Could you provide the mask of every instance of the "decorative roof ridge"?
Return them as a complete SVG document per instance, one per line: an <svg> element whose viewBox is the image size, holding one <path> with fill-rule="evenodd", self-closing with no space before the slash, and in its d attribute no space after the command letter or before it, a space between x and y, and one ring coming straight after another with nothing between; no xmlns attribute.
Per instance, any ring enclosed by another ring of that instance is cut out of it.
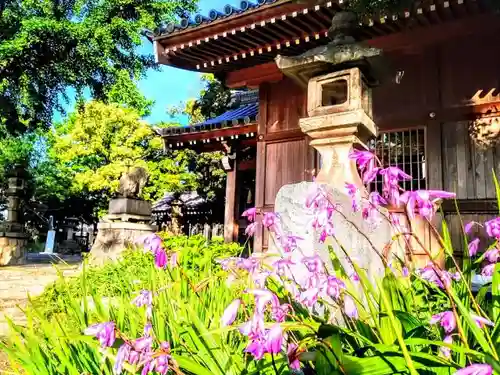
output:
<svg viewBox="0 0 500 375"><path fill-rule="evenodd" d="M254 12L261 11L280 5L289 3L293 0L241 0L239 8L227 3L221 11L214 9L210 10L208 15L206 16L199 14L194 15L194 18L188 17L184 17L178 23L172 22L160 25L154 32L154 40L157 40L174 36L200 29L223 21L227 22L228 18L232 20L242 16L246 16Z"/></svg>
<svg viewBox="0 0 500 375"><path fill-rule="evenodd" d="M230 107L234 107L241 106L249 104L253 104L259 101L259 92L258 88L253 90L231 90L231 99L229 105Z"/></svg>

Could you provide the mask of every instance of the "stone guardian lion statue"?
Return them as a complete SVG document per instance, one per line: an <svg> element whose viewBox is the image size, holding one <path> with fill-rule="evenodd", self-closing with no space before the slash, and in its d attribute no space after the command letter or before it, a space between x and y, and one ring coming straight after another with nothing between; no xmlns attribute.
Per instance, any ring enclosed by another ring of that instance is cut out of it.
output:
<svg viewBox="0 0 500 375"><path fill-rule="evenodd" d="M118 192L121 197L128 198L133 198L137 199L142 193L142 191L147 182L149 177L147 172L145 168L140 167L136 167L121 175L119 182L120 183Z"/></svg>

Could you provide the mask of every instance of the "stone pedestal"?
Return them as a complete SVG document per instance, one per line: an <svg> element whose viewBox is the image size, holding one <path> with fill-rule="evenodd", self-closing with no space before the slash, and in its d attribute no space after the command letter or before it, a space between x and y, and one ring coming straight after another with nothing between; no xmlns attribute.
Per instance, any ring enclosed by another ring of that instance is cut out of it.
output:
<svg viewBox="0 0 500 375"><path fill-rule="evenodd" d="M291 258L296 264L291 266L293 275L301 285L301 275L308 275L301 261L302 256L311 256L317 253L329 269L333 270L331 259L328 249L330 245L349 275L355 272L347 256L360 267L364 269L373 281L377 275L383 274L384 268L382 257L386 257L389 261L394 256L404 257L404 249L396 243L388 250L386 245L390 242L392 235L391 225L386 221L382 221L378 226L370 226L362 217L360 212L354 213L351 208L351 198L342 190L324 185L329 194L332 201L341 207L341 212L334 212L332 221L334 224L335 240L328 237L324 244L319 241L320 234L312 228L313 215L310 209L305 206L305 200L314 184L310 182L303 182L297 184L285 185L278 192L275 203L275 210L279 215L284 231L303 238L297 242L299 250L292 253L296 259ZM280 247L275 245L271 237L269 249L270 253L281 252Z"/></svg>
<svg viewBox="0 0 500 375"><path fill-rule="evenodd" d="M25 186L26 169L22 166L17 164L8 175L8 187L4 194L7 196L7 215L6 222L1 225L0 234L0 266L15 265L24 264L26 257L26 249L29 236L24 231L24 226L22 223L20 205L26 185Z"/></svg>
<svg viewBox="0 0 500 375"><path fill-rule="evenodd" d="M156 232L158 227L150 225L151 219L151 204L143 200L132 198L119 197L110 201L109 208L109 214L104 217L97 226L98 232L90 253L91 262L94 264L101 264L107 260L116 260L121 254L125 250L136 242L139 237Z"/></svg>
<svg viewBox="0 0 500 375"><path fill-rule="evenodd" d="M0 233L0 266L4 266L17 265L25 264L26 260L26 249L28 241L28 237L25 233L9 232Z"/></svg>
<svg viewBox="0 0 500 375"><path fill-rule="evenodd" d="M126 214L150 218L152 211L151 203L143 200L130 198L115 198L110 201L108 211L109 215L117 215Z"/></svg>
<svg viewBox="0 0 500 375"><path fill-rule="evenodd" d="M98 225L98 233L90 253L91 261L92 264L101 264L108 260L114 260L118 259L122 252L135 243L139 237L153 233L157 230L156 226L142 223L118 222L100 222Z"/></svg>

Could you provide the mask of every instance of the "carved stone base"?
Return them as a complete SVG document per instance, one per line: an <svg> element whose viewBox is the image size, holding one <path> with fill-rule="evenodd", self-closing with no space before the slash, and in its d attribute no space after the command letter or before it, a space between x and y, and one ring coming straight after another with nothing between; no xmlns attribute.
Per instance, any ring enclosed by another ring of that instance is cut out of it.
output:
<svg viewBox="0 0 500 375"><path fill-rule="evenodd" d="M98 225L98 233L95 241L90 253L90 259L92 264L101 264L108 260L116 260L121 254L125 250L132 245L142 236L153 233L157 230L156 226L146 224L126 222L100 222Z"/></svg>
<svg viewBox="0 0 500 375"><path fill-rule="evenodd" d="M297 259L291 259L297 264L291 266L294 278L300 283L302 277L307 277L308 273L302 263L300 257L305 256L319 255L331 271L332 267L328 246L331 246L336 255L349 274L354 271L343 250L344 248L347 253L358 266L366 270L372 280L384 273L383 257L389 260L395 256L404 259L404 250L395 242L391 248L387 249L387 244L391 242L392 229L388 221L382 220L378 226L369 225L362 217L360 212L352 213L351 200L342 190L331 187L325 187L329 193L333 202L339 204L342 212L334 212L333 220L336 240L329 238L323 244L319 240L320 234L312 228L313 216L311 210L305 207L305 201L314 183L303 182L297 184L285 185L278 192L275 203L275 210L279 215L284 228L284 232L298 236L304 239L298 241L299 251L295 252ZM272 237L270 240L269 253L280 252L279 248L274 245Z"/></svg>
<svg viewBox="0 0 500 375"><path fill-rule="evenodd" d="M57 252L61 254L74 254L80 251L80 249L79 245L76 241L72 240L63 240L57 247Z"/></svg>
<svg viewBox="0 0 500 375"><path fill-rule="evenodd" d="M119 215L124 214L142 216L150 217L152 208L151 207L151 203L143 200L138 199L126 198L117 198L111 200L109 204L109 208L108 213L111 215Z"/></svg>
<svg viewBox="0 0 500 375"><path fill-rule="evenodd" d="M0 266L20 265L26 263L26 249L28 241L28 236L24 233L9 232L7 233L0 233Z"/></svg>

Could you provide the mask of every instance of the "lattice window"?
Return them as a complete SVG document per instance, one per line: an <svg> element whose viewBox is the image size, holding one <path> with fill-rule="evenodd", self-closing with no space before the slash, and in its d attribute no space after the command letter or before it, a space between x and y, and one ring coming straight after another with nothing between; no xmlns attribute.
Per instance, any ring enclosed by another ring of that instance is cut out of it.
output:
<svg viewBox="0 0 500 375"><path fill-rule="evenodd" d="M425 128L415 128L406 130L380 132L378 137L369 143L369 149L374 150L384 167L391 166L396 166L412 176L412 180L402 182L401 185L405 190L427 189L427 170L425 142ZM376 190L382 193L382 179L380 175L372 186L370 190ZM321 168L321 156L317 152L317 162L318 168Z"/></svg>
<svg viewBox="0 0 500 375"><path fill-rule="evenodd" d="M396 131L380 132L376 140L371 141L370 147L376 154L384 166L394 166L398 167L414 178L400 184L406 190L427 189L426 166L425 133L425 128L416 128L406 130ZM373 187L378 191L382 191L382 180L380 175L375 182Z"/></svg>

